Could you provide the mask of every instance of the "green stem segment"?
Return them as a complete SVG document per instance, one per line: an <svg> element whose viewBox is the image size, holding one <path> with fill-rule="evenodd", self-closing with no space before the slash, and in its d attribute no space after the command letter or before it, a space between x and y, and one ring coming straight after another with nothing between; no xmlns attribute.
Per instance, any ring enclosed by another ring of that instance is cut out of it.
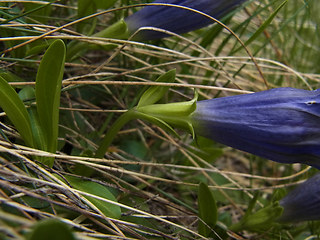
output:
<svg viewBox="0 0 320 240"><path fill-rule="evenodd" d="M105 136L105 137L97 150L95 156L97 158L103 158L113 140L122 127L128 122L136 118L136 114L135 114L134 110L129 110L120 116L114 123L109 130Z"/></svg>
<svg viewBox="0 0 320 240"><path fill-rule="evenodd" d="M113 140L122 127L128 122L134 119L139 119L147 121L156 125L176 135L177 135L172 126L187 130L191 133L194 138L195 134L190 116L195 111L196 107L197 94L196 93L194 99L186 102L175 103L161 104L151 104L146 106L136 107L126 112L117 119L106 134L95 155L96 158L103 158Z"/></svg>
<svg viewBox="0 0 320 240"><path fill-rule="evenodd" d="M159 126L177 135L171 127L170 125L169 125L160 118L157 118L139 111L137 108L133 108L122 115L115 121L107 133L106 133L105 137L101 143L95 155L96 158L103 158L113 140L122 127L128 122L135 119L139 119L147 121Z"/></svg>

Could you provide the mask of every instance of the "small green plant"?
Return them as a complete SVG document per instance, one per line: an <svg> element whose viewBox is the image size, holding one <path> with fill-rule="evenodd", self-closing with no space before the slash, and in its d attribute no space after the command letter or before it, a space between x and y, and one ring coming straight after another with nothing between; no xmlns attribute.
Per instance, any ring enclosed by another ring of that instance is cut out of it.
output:
<svg viewBox="0 0 320 240"><path fill-rule="evenodd" d="M42 150L53 153L55 153L57 149L58 133L59 113L61 86L64 70L64 64L66 51L65 46L62 40L57 40L51 44L45 53L38 69L36 80L35 94L36 104L36 110L31 107L28 111L16 92L7 82L3 77L0 77L0 105L4 110L11 121L27 145ZM52 167L54 162L53 158L40 157L39 159L42 163Z"/></svg>

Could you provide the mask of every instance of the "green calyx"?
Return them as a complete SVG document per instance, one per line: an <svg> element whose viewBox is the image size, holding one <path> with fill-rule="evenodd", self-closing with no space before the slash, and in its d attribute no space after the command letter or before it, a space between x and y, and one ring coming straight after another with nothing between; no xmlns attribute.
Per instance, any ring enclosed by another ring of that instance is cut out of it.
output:
<svg viewBox="0 0 320 240"><path fill-rule="evenodd" d="M121 39L127 39L129 36L129 34L126 22L122 19L105 29L92 35L94 37L110 38Z"/></svg>
<svg viewBox="0 0 320 240"><path fill-rule="evenodd" d="M169 86L151 86L143 93L137 105L133 110L139 119L143 119L159 126L167 130L176 135L178 134L173 130L171 126L181 128L189 131L194 137L194 131L192 125L190 121L190 115L195 111L196 107L196 103L198 96L197 92L192 100L184 102L163 104L154 104L158 102L169 89ZM171 83L175 81L176 70L174 69L162 75L155 82L164 83Z"/></svg>
<svg viewBox="0 0 320 240"><path fill-rule="evenodd" d="M189 101L176 103L160 104L154 104L135 108L135 111L138 115L143 114L145 120L149 120L147 121L157 124L155 125L159 125L154 122L154 119L165 123L170 126L181 128L189 131L194 138L194 130L190 120L190 116L196 109L196 104L198 95L196 91L194 98Z"/></svg>
<svg viewBox="0 0 320 240"><path fill-rule="evenodd" d="M178 103L156 104L164 95L171 85L161 84L159 85L151 86L143 93L136 107L129 110L119 117L110 128L95 154L95 157L102 158L107 151L111 143L116 136L119 130L128 122L135 119L141 119L156 125L169 132L177 136L179 136L172 127L177 127L188 131L195 137L193 126L191 122L191 115L196 109L196 104L198 97L197 91L192 100ZM175 79L175 70L171 70L161 76L155 81L161 83L172 83Z"/></svg>

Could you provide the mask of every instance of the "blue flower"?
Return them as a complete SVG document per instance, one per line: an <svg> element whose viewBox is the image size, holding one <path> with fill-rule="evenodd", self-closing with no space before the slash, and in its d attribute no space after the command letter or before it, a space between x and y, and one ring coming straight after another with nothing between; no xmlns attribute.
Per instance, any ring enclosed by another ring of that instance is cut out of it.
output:
<svg viewBox="0 0 320 240"><path fill-rule="evenodd" d="M211 99L211 100L198 101L196 109L190 117L195 133L214 140L218 142L277 162L286 163L301 163L306 164L320 168L320 90L311 91L291 88L277 88L275 89L249 94Z"/></svg>
<svg viewBox="0 0 320 240"><path fill-rule="evenodd" d="M198 13L193 12L189 10L179 8L171 6L147 6L125 19L130 33L133 33L141 27L155 27L179 34L184 33L201 28L214 22L212 20ZM246 0L170 0L157 0L152 3L160 3L180 5L200 11L218 19L224 16ZM144 40L157 39L169 36L160 32L149 30L145 30L138 36Z"/></svg>
<svg viewBox="0 0 320 240"><path fill-rule="evenodd" d="M320 174L317 174L300 185L292 191L280 201L280 206L282 206L284 210L282 215L279 220L281 221L288 222L288 221L293 222L303 221L318 220L320 219Z"/></svg>

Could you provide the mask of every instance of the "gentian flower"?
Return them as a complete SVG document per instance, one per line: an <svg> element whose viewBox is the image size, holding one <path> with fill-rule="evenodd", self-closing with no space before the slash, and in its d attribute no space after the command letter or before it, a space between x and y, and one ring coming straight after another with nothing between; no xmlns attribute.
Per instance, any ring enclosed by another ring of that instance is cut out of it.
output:
<svg viewBox="0 0 320 240"><path fill-rule="evenodd" d="M180 34L201 28L213 23L211 19L193 11L173 6L147 6L124 19L122 19L105 29L92 35L92 37L126 39L137 31L140 27L153 27ZM230 12L239 5L248 0L157 0L152 3L159 3L179 5L197 10L207 14L217 19L221 18ZM78 57L88 48L87 42L74 42L68 46L67 59L69 61ZM133 37L136 40L146 40L159 39L170 36L162 32L149 30L143 30ZM117 46L113 44L107 44L102 46L104 49L109 50ZM91 44L89 48L97 49L97 45Z"/></svg>
<svg viewBox="0 0 320 240"><path fill-rule="evenodd" d="M301 184L297 187L281 200L279 205L283 207L283 213L279 220L286 222L290 221L291 222L303 221L318 220L320 219L320 175L319 173Z"/></svg>
<svg viewBox="0 0 320 240"><path fill-rule="evenodd" d="M207 100L197 102L196 110L190 116L193 127L196 134L212 139L218 142L277 162L286 163L301 163L310 165L319 168L320 166L320 90L311 91L291 88L278 88L270 90L249 94L218 98Z"/></svg>
<svg viewBox="0 0 320 240"><path fill-rule="evenodd" d="M216 98L209 100L197 101L197 93L191 101L165 104L157 104L169 87L152 86L145 91L136 107L129 110L118 119L109 130L110 134L106 134L106 138L100 146L98 152L99 157L103 155L117 132L125 123L133 119L140 119L148 121L176 134L172 127L177 127L187 130L194 136L200 135L211 139L217 142L281 163L300 163L310 165L320 169L320 89L312 91L292 88L277 88L260 92L227 97ZM175 78L175 71L171 70L158 78L157 81L164 82L173 82Z"/></svg>
<svg viewBox="0 0 320 240"><path fill-rule="evenodd" d="M133 33L141 27L153 27L163 29L177 34L181 34L201 28L214 22L210 19L200 14L189 10L171 6L147 6L126 18L125 21L127 24L129 32ZM221 18L231 11L246 0L169 0L157 0L152 3L158 3L171 4L183 6L197 10L207 14L217 19ZM169 36L164 33L150 30L145 30L138 35L140 39L146 40L163 38Z"/></svg>

